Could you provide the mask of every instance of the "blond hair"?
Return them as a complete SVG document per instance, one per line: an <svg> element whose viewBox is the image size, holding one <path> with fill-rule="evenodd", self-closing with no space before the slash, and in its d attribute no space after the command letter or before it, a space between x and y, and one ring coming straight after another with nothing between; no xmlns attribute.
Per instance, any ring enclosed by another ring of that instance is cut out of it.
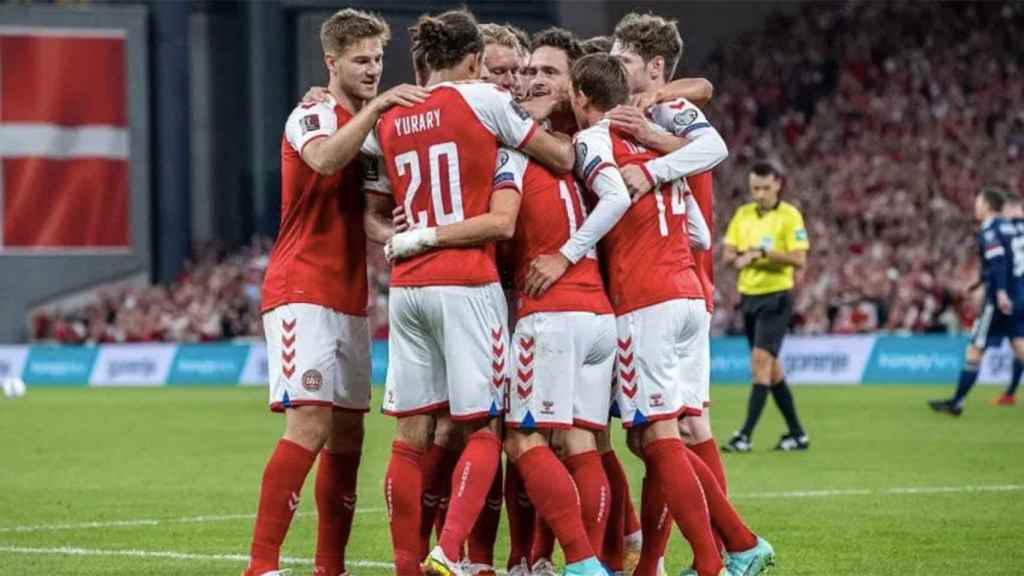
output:
<svg viewBox="0 0 1024 576"><path fill-rule="evenodd" d="M390 27L379 15L349 8L339 11L323 22L320 32L321 43L325 54L339 55L345 49L361 39L379 37L384 45L390 38Z"/></svg>
<svg viewBox="0 0 1024 576"><path fill-rule="evenodd" d="M493 23L479 24L479 28L484 40L485 45L495 44L517 51L522 49L520 42L514 33L505 26Z"/></svg>

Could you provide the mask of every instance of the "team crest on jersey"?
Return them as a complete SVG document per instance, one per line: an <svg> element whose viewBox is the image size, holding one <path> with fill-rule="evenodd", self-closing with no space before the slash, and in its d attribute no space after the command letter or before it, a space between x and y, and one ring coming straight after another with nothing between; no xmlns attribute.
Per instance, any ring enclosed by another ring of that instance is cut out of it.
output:
<svg viewBox="0 0 1024 576"><path fill-rule="evenodd" d="M504 150L500 150L498 158L498 169L502 168L509 162L510 158L510 154Z"/></svg>
<svg viewBox="0 0 1024 576"><path fill-rule="evenodd" d="M312 369L306 371L302 376L301 382L304 389L310 392L316 392L321 389L323 381L322 375L318 370Z"/></svg>
<svg viewBox="0 0 1024 576"><path fill-rule="evenodd" d="M510 100L510 104L513 110L516 114L520 118L525 121L531 118L530 114L517 102L514 100Z"/></svg>
<svg viewBox="0 0 1024 576"><path fill-rule="evenodd" d="M674 125L681 127L685 127L690 125L697 119L698 115L697 111L692 108L683 111L675 115L672 120Z"/></svg>
<svg viewBox="0 0 1024 576"><path fill-rule="evenodd" d="M301 126L303 135L320 129L319 117L315 114L311 114L305 116L300 119L300 126Z"/></svg>

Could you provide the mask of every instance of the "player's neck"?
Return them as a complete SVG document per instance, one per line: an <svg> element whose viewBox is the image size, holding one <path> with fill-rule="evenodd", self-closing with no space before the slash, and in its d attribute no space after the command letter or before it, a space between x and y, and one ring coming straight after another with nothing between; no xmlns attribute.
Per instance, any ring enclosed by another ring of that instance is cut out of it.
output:
<svg viewBox="0 0 1024 576"><path fill-rule="evenodd" d="M575 116L571 110L556 110L547 118L550 122L552 130L558 132L571 135L576 133L579 128L576 122Z"/></svg>
<svg viewBox="0 0 1024 576"><path fill-rule="evenodd" d="M338 105L342 107L351 114L357 114L365 102L364 100L350 96L336 83L329 83L328 90Z"/></svg>
<svg viewBox="0 0 1024 576"><path fill-rule="evenodd" d="M455 69L450 69L448 70L432 71L426 83L426 87L430 87L445 82L456 82L468 80L463 71Z"/></svg>

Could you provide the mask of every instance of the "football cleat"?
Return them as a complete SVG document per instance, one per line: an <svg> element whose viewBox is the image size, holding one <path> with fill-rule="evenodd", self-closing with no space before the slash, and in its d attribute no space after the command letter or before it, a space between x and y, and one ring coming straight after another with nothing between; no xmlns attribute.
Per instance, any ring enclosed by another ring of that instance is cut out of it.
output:
<svg viewBox="0 0 1024 576"><path fill-rule="evenodd" d="M462 565L457 561L448 560L440 546L436 546L430 553L421 565L424 574L428 576L465 576Z"/></svg>
<svg viewBox="0 0 1024 576"><path fill-rule="evenodd" d="M531 576L559 576L553 564L549 559L541 558L536 561L531 568Z"/></svg>
<svg viewBox="0 0 1024 576"><path fill-rule="evenodd" d="M463 565L463 571L468 576L497 576L494 567L488 564L476 564L468 563Z"/></svg>
<svg viewBox="0 0 1024 576"><path fill-rule="evenodd" d="M626 537L623 550L623 574L626 576L632 576L640 559L642 547L642 541L637 538L631 539Z"/></svg>
<svg viewBox="0 0 1024 576"><path fill-rule="evenodd" d="M531 576L530 568L527 562L526 558L523 558L519 564L514 566L507 571L507 576Z"/></svg>
<svg viewBox="0 0 1024 576"><path fill-rule="evenodd" d="M782 436L779 441L774 450L779 451L790 451L807 450L809 447L809 439L807 435L798 435L788 434Z"/></svg>
<svg viewBox="0 0 1024 576"><path fill-rule="evenodd" d="M752 443L749 436L740 432L736 432L729 442L721 446L722 451L733 453L744 453L752 451Z"/></svg>
<svg viewBox="0 0 1024 576"><path fill-rule="evenodd" d="M588 559L576 562L567 566L561 576L607 576L608 573L605 568L596 557L593 556Z"/></svg>
<svg viewBox="0 0 1024 576"><path fill-rule="evenodd" d="M691 567L680 572L678 576L699 576L697 571ZM724 567L718 576L731 576L730 572L726 569Z"/></svg>
<svg viewBox="0 0 1024 576"><path fill-rule="evenodd" d="M962 407L955 404L950 400L934 400L927 402L934 412L945 413L955 416L960 416L962 413Z"/></svg>
<svg viewBox="0 0 1024 576"><path fill-rule="evenodd" d="M1012 406L1016 404L1016 399L1014 395L1007 394L1005 391L1001 395L993 399L992 404L996 406Z"/></svg>
<svg viewBox="0 0 1024 576"><path fill-rule="evenodd" d="M767 573L769 567L774 566L775 558L774 550L770 543L761 537L757 537L757 546L747 551L726 554L726 569L729 576L756 576Z"/></svg>

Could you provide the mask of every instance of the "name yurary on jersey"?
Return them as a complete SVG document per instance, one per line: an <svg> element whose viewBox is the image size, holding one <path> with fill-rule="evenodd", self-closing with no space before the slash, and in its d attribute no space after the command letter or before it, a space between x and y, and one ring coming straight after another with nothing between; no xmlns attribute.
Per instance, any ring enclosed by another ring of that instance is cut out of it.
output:
<svg viewBox="0 0 1024 576"><path fill-rule="evenodd" d="M441 111L438 109L432 109L425 112L408 116L399 117L394 120L395 130L399 136L422 132L440 126L440 121Z"/></svg>

